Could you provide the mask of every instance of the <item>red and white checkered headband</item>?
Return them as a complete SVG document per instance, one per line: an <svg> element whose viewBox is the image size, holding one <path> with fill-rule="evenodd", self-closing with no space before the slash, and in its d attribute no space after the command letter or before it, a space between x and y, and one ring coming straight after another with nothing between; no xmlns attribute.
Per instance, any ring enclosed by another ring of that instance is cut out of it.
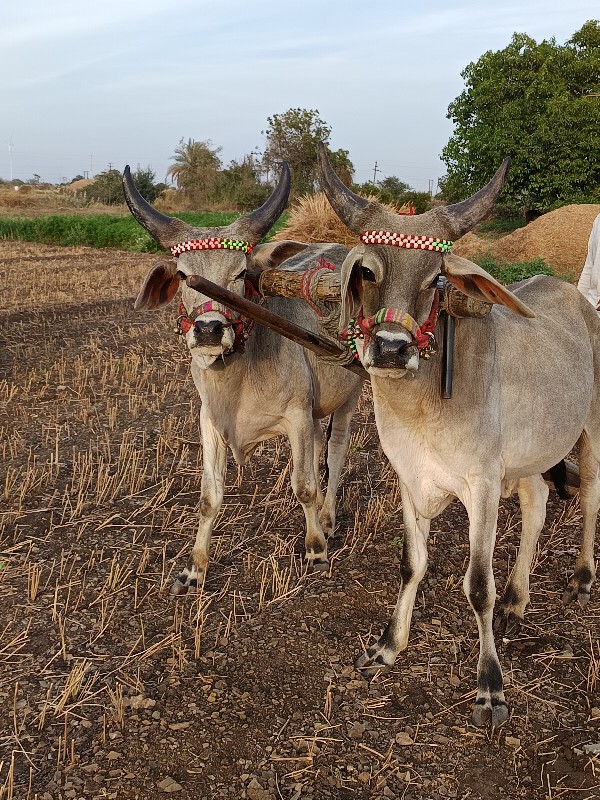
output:
<svg viewBox="0 0 600 800"><path fill-rule="evenodd" d="M190 240L179 243L170 248L172 255L176 258L180 255L186 252L198 250L205 250L226 249L248 253L252 252L254 245L246 241L222 238L218 237L209 237L211 238Z"/></svg>
<svg viewBox="0 0 600 800"><path fill-rule="evenodd" d="M363 243L370 244L379 244L388 245L410 249L421 249L442 252L450 252L453 241L443 239L441 240L431 236L411 234L402 234L381 230L376 231L365 231L360 235L360 239Z"/></svg>

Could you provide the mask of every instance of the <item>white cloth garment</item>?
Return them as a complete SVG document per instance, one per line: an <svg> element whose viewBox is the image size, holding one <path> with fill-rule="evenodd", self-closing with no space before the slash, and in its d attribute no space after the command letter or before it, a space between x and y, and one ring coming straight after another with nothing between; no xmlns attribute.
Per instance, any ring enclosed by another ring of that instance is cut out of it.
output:
<svg viewBox="0 0 600 800"><path fill-rule="evenodd" d="M588 243L588 248L587 255L582 272L579 279L578 286L579 290L600 313L599 305L600 301L600 213L594 221Z"/></svg>

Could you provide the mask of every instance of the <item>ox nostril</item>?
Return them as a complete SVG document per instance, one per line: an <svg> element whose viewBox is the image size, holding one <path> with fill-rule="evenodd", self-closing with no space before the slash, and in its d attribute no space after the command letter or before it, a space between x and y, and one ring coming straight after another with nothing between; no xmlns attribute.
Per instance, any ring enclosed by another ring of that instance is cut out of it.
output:
<svg viewBox="0 0 600 800"><path fill-rule="evenodd" d="M384 355L401 353L406 349L408 342L396 339L391 339L377 336L375 339L375 349L378 354Z"/></svg>
<svg viewBox="0 0 600 800"><path fill-rule="evenodd" d="M381 336L374 336L373 359L374 365L381 366L385 366L404 367L412 355L412 343L395 337Z"/></svg>
<svg viewBox="0 0 600 800"><path fill-rule="evenodd" d="M222 322L219 320L196 320L194 324L194 333L197 340L204 339L202 340L220 338L222 335L224 327Z"/></svg>

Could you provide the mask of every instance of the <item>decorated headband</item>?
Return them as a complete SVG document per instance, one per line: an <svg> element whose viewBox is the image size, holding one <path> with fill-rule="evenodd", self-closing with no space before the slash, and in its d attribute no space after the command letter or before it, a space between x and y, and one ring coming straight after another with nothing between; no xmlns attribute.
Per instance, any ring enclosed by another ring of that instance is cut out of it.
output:
<svg viewBox="0 0 600 800"><path fill-rule="evenodd" d="M442 252L450 252L453 241L443 239L441 240L431 236L411 234L402 234L381 230L376 231L365 231L360 235L360 239L363 243L370 244L379 244L388 245L410 249L421 249Z"/></svg>
<svg viewBox="0 0 600 800"><path fill-rule="evenodd" d="M172 255L176 258L180 255L186 252L198 250L203 250L226 249L248 253L252 252L254 245L243 240L227 239L215 237L204 239L198 239L185 241L177 244L171 248Z"/></svg>

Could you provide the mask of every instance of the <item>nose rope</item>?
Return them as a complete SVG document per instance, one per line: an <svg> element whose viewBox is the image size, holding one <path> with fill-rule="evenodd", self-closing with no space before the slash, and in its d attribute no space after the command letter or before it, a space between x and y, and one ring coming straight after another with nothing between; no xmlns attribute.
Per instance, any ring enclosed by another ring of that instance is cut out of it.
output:
<svg viewBox="0 0 600 800"><path fill-rule="evenodd" d="M412 316L406 312L391 307L379 309L374 315L366 318L362 316L362 308L356 319L352 319L346 329L340 333L340 337L345 340L356 358L358 358L356 339L368 340L375 326L386 323L397 324L409 332L414 340L413 344L417 349L421 358L428 358L435 350L434 332L439 314L440 296L440 291L436 288L428 318L419 326Z"/></svg>
<svg viewBox="0 0 600 800"><path fill-rule="evenodd" d="M234 316L231 310L219 302L210 300L205 302L194 308L188 313L180 297L179 304L179 311L175 331L179 335L185 335L191 330L199 317L211 311L222 314L229 322L221 327L232 327L234 332L234 343L232 349L228 352L235 352L243 348L254 326L254 321L238 315ZM246 278L244 286L244 298L257 301L261 298L254 288L250 280Z"/></svg>

